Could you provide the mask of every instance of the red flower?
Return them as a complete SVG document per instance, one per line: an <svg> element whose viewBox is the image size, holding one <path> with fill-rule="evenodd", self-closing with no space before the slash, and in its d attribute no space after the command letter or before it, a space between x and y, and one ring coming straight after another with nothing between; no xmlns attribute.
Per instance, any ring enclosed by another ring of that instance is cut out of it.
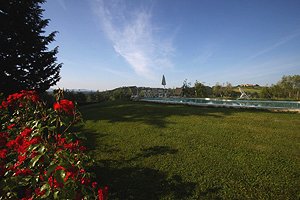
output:
<svg viewBox="0 0 300 200"><path fill-rule="evenodd" d="M6 146L9 148L13 148L13 145L14 147L16 143L15 140L11 140L7 142Z"/></svg>
<svg viewBox="0 0 300 200"><path fill-rule="evenodd" d="M74 114L75 107L73 102L65 99L62 99L64 100L60 100L59 102L54 103L53 107L55 111L56 110L59 111L63 111L68 114L70 115Z"/></svg>
<svg viewBox="0 0 300 200"><path fill-rule="evenodd" d="M45 194L46 192L46 190L42 190L42 192L40 188L36 188L35 190L35 194L38 196L41 196Z"/></svg>
<svg viewBox="0 0 300 200"><path fill-rule="evenodd" d="M64 179L64 183L65 182L71 177L73 180L75 178L76 174L73 172L68 171L67 170L66 175Z"/></svg>
<svg viewBox="0 0 300 200"><path fill-rule="evenodd" d="M42 171L41 169L39 176L39 180L43 181L44 183L45 179L43 175L44 173L45 177L47 175L47 171L42 172Z"/></svg>
<svg viewBox="0 0 300 200"><path fill-rule="evenodd" d="M18 157L18 161L20 164L24 162L26 159L27 158L26 155L21 156L20 154Z"/></svg>
<svg viewBox="0 0 300 200"><path fill-rule="evenodd" d="M35 91L27 91L23 90L18 93L15 93L8 96L7 101L3 101L2 103L2 107L7 108L9 106L14 106L16 105L20 107L22 107L25 105L20 101L23 100L28 100L35 103L39 100L39 98Z"/></svg>
<svg viewBox="0 0 300 200"><path fill-rule="evenodd" d="M79 144L79 140L77 140L74 142L67 143L63 145L64 147L65 148L70 150L71 151L78 150Z"/></svg>
<svg viewBox="0 0 300 200"><path fill-rule="evenodd" d="M35 137L33 138L29 141L30 145L39 143L41 141L41 137Z"/></svg>
<svg viewBox="0 0 300 200"><path fill-rule="evenodd" d="M109 187L105 186L104 190L100 188L98 190L98 200L103 200L107 199L108 193L108 188Z"/></svg>
<svg viewBox="0 0 300 200"><path fill-rule="evenodd" d="M93 188L96 188L98 184L97 182L93 182L92 185Z"/></svg>
<svg viewBox="0 0 300 200"><path fill-rule="evenodd" d="M57 134L57 141L58 145L62 146L66 143L66 139L61 137L63 136L61 134Z"/></svg>
<svg viewBox="0 0 300 200"><path fill-rule="evenodd" d="M62 188L63 186L63 184L59 183L56 179L51 176L51 177L48 178L48 182L50 186L51 187L58 188Z"/></svg>
<svg viewBox="0 0 300 200"><path fill-rule="evenodd" d="M15 139L16 144L21 145L22 145L24 140L23 138L24 137L20 135L16 137L18 138Z"/></svg>
<svg viewBox="0 0 300 200"><path fill-rule="evenodd" d="M2 104L1 104L3 108L7 108L8 106L9 105L7 101L2 101Z"/></svg>
<svg viewBox="0 0 300 200"><path fill-rule="evenodd" d="M82 178L81 180L81 184L84 185L89 185L90 183L90 179L86 178Z"/></svg>
<svg viewBox="0 0 300 200"><path fill-rule="evenodd" d="M18 168L20 168L18 167L22 164L20 162L16 162L13 166L10 167L10 170L14 170Z"/></svg>
<svg viewBox="0 0 300 200"><path fill-rule="evenodd" d="M53 106L54 110L61 110L62 107L61 106L57 101L56 104L55 102Z"/></svg>
<svg viewBox="0 0 300 200"><path fill-rule="evenodd" d="M26 137L27 137L31 134L32 130L31 128L26 128L21 132L21 136Z"/></svg>
<svg viewBox="0 0 300 200"><path fill-rule="evenodd" d="M7 129L11 129L15 127L15 124L12 124L8 126Z"/></svg>
<svg viewBox="0 0 300 200"><path fill-rule="evenodd" d="M15 171L15 176L24 175L31 175L32 173L33 172L29 169L17 169L16 173Z"/></svg>
<svg viewBox="0 0 300 200"><path fill-rule="evenodd" d="M0 157L1 159L5 159L7 154L7 149L1 149L0 152Z"/></svg>
<svg viewBox="0 0 300 200"><path fill-rule="evenodd" d="M99 189L98 190L98 200L104 200L103 191L101 188Z"/></svg>
<svg viewBox="0 0 300 200"><path fill-rule="evenodd" d="M55 171L62 170L66 171L66 169L65 168L61 166L57 166L55 169Z"/></svg>
<svg viewBox="0 0 300 200"><path fill-rule="evenodd" d="M14 148L19 154L23 154L26 153L27 150L30 145L36 144L40 142L41 140L41 138L39 137L35 137L30 140L24 139L24 138L21 133L21 135L17 136L18 137L14 140L11 140L6 143L6 146L11 149ZM28 133L24 133L25 136Z"/></svg>

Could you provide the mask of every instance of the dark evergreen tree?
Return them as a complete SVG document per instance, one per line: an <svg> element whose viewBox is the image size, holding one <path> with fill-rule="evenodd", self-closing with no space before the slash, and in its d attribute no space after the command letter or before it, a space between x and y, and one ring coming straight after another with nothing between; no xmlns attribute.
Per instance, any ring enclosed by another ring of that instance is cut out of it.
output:
<svg viewBox="0 0 300 200"><path fill-rule="evenodd" d="M6 95L24 89L34 89L40 92L47 90L50 86L55 85L60 78L59 74L61 66L61 64L56 63L57 58L56 57L58 47L57 47L50 51L47 46L54 41L54 39L56 32L53 32L48 35L45 35L45 27L48 25L49 19L43 19L42 14L44 10L41 8L41 4L45 3L45 0L0 0L0 69L0 93L4 93Z"/></svg>

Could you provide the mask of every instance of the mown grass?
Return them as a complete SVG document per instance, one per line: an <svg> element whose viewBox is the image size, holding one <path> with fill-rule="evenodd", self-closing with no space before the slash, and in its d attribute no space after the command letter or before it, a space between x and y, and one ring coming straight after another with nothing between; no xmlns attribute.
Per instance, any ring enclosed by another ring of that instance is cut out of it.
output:
<svg viewBox="0 0 300 200"><path fill-rule="evenodd" d="M277 113L266 111L238 109L193 107L176 105L165 105L136 102L111 102L85 106L81 108L85 122L81 128L87 133L90 151L97 164L95 171L101 178L101 182L110 186L110 199L266 199L299 199L300 177L300 114L288 113Z"/></svg>
<svg viewBox="0 0 300 200"><path fill-rule="evenodd" d="M260 94L262 90L262 87L241 87L244 92L248 93L252 93L256 92L256 93ZM233 91L240 93L239 89L237 88L239 87L235 87L234 89L233 87Z"/></svg>

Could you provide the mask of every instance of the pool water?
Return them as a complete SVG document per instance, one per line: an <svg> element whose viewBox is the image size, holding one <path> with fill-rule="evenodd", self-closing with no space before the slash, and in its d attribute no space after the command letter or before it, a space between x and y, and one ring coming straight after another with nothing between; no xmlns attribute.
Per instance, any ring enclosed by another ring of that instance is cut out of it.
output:
<svg viewBox="0 0 300 200"><path fill-rule="evenodd" d="M295 109L299 110L300 108L300 101L270 101L248 100L230 100L222 99L200 98L143 98L139 100L142 101L161 103L180 104L196 105L205 106L227 107L237 107L252 108L273 109Z"/></svg>

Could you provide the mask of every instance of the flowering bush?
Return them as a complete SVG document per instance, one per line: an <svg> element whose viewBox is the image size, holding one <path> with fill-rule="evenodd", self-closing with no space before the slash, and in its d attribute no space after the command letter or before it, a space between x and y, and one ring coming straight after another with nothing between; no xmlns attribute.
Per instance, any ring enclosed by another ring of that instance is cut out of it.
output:
<svg viewBox="0 0 300 200"><path fill-rule="evenodd" d="M0 199L20 199L24 200L29 199L97 199L102 200L107 199L108 187L100 188L96 181L91 181L96 178L92 173L88 172L87 168L92 165L91 159L85 153L86 148L82 144L83 136L79 133L71 132L70 129L73 125L81 120L81 114L77 111L73 102L62 98L64 94L60 91L57 96L57 101L52 108L47 108L45 104L39 98L35 91L23 91L10 95L0 106L1 119L0 142Z"/></svg>

